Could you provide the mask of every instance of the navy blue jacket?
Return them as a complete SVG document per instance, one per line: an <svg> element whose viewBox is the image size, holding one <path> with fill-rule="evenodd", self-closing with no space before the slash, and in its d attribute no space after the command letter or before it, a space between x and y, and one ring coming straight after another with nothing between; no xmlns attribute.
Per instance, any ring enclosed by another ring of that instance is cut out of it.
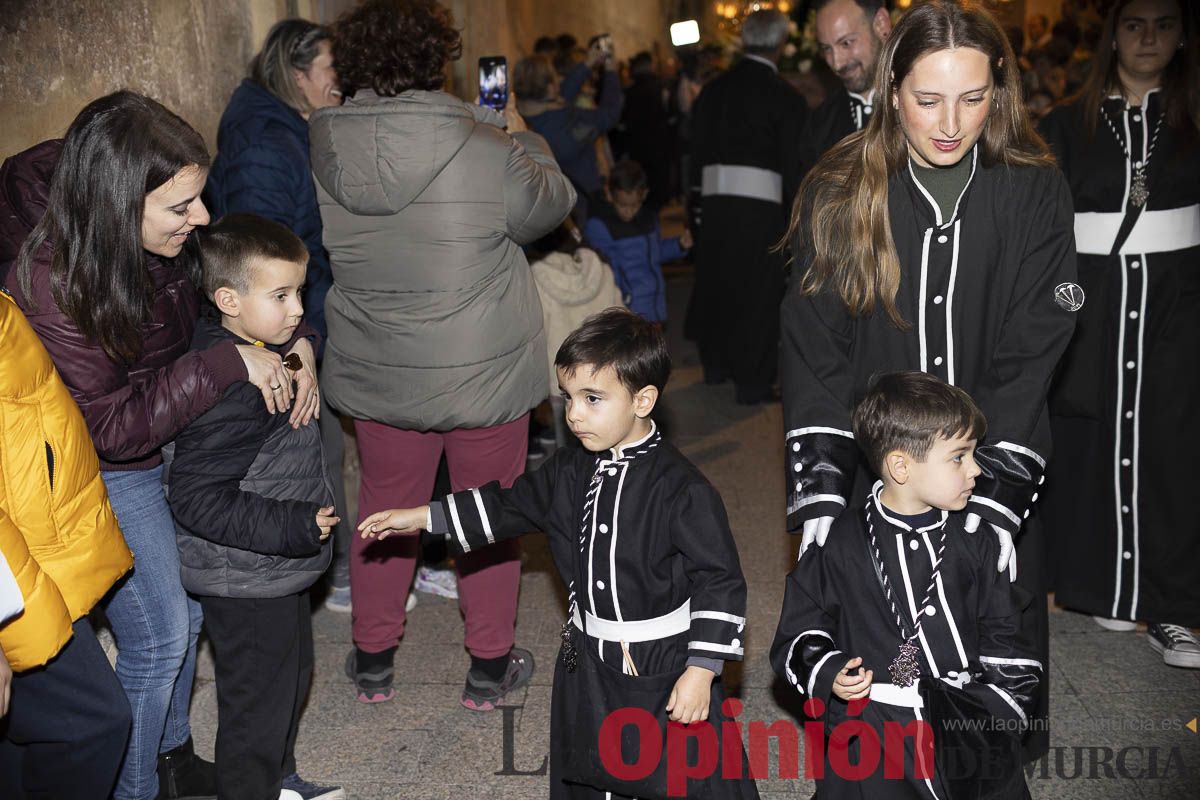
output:
<svg viewBox="0 0 1200 800"><path fill-rule="evenodd" d="M322 243L322 226L311 170L308 123L303 117L258 83L246 78L234 92L220 122L217 141L218 153L211 169L203 199L215 219L229 213L253 213L284 224L305 242L309 255L306 283L304 320L326 340L324 301L332 280L328 257Z"/></svg>
<svg viewBox="0 0 1200 800"><path fill-rule="evenodd" d="M649 321L662 322L667 319L667 313L662 263L683 258L686 252L681 245L678 237L663 239L655 212L646 204L630 222L621 221L610 204L600 201L593 209L595 215L587 221L584 231L587 241L611 265L616 283L630 309Z"/></svg>
<svg viewBox="0 0 1200 800"><path fill-rule="evenodd" d="M528 127L545 138L561 168L582 195L590 197L599 191L602 183L596 160L595 141L614 127L620 119L623 99L618 73L611 70L604 71L596 109L579 108L574 103L590 73L590 68L585 64L579 64L563 79L561 93L566 105L526 118Z"/></svg>

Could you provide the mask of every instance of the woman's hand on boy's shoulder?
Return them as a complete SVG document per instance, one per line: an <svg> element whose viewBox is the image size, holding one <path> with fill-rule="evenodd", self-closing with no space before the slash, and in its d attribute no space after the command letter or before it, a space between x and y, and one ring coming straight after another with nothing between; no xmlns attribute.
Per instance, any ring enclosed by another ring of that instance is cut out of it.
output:
<svg viewBox="0 0 1200 800"><path fill-rule="evenodd" d="M377 512L366 517L358 526L362 538L375 538L382 539L394 533L407 534L417 533L426 527L429 513L428 505L415 508L403 509L393 509Z"/></svg>
<svg viewBox="0 0 1200 800"><path fill-rule="evenodd" d="M320 401L316 370L316 359L311 342L306 338L299 338L283 360L285 367L291 371L294 384L294 403L289 421L293 428L298 428L308 424L314 419L319 418ZM297 370L293 356L298 357L300 363Z"/></svg>

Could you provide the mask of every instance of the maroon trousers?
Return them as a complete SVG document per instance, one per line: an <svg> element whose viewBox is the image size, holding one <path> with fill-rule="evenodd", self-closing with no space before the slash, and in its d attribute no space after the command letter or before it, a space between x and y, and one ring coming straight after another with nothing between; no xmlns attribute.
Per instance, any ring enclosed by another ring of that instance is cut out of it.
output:
<svg viewBox="0 0 1200 800"><path fill-rule="evenodd" d="M422 506L430 501L441 453L445 450L452 490L460 491L498 480L506 488L523 472L528 451L528 413L511 422L480 429L459 429L444 433L403 430L372 421L354 420L362 469L357 523L375 511ZM381 541L360 538L355 530L351 547L350 574L353 602L352 633L356 646L367 653L380 652L397 645L404 632L406 619L405 604L417 561L419 537L390 537ZM511 539L457 559L460 609L465 619L465 645L471 654L481 659L506 655L512 647L520 576L520 550L517 542Z"/></svg>

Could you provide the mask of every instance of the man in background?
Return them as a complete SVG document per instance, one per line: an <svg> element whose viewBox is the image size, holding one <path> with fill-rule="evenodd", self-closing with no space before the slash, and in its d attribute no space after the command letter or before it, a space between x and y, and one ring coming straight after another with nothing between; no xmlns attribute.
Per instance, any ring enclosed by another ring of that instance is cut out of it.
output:
<svg viewBox="0 0 1200 800"><path fill-rule="evenodd" d="M696 280L686 328L687 335L698 342L706 383L717 384L733 379L737 403L752 404L772 400L777 369L780 303L784 286L784 258L773 249L786 231L790 207L801 177L801 153L798 147L807 111L802 97L778 75L777 63L786 42L789 24L784 13L763 10L747 16L742 26L743 56L737 64L705 86L693 107L690 179L693 220L699 220Z"/></svg>

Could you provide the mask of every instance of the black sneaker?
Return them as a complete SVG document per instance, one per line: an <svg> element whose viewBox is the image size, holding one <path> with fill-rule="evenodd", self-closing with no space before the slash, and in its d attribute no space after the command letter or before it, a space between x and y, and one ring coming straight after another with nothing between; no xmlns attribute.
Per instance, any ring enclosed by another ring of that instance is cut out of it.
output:
<svg viewBox="0 0 1200 800"><path fill-rule="evenodd" d="M284 777L281 789L280 800L345 800L346 796L344 790L340 787L333 787L321 786L304 780L297 773Z"/></svg>
<svg viewBox="0 0 1200 800"><path fill-rule="evenodd" d="M394 668L392 662L395 651L395 647L378 654L369 654L353 648L348 655L345 664L346 675L354 682L359 702L371 704L393 700L395 694L393 684Z"/></svg>
<svg viewBox="0 0 1200 800"><path fill-rule="evenodd" d="M1200 642L1187 627L1173 624L1149 624L1147 633L1150 646L1163 656L1164 662L1168 665L1181 668L1200 669Z"/></svg>
<svg viewBox="0 0 1200 800"><path fill-rule="evenodd" d="M194 753L193 742L190 737L184 744L158 756L157 769L159 788L156 800L216 800L217 791L215 764L202 759Z"/></svg>
<svg viewBox="0 0 1200 800"><path fill-rule="evenodd" d="M472 671L468 672L461 702L464 707L470 710L483 712L492 711L504 699L505 695L528 684L534 672L534 660L530 651L514 646L510 651L508 668L503 678L498 681L493 681Z"/></svg>

